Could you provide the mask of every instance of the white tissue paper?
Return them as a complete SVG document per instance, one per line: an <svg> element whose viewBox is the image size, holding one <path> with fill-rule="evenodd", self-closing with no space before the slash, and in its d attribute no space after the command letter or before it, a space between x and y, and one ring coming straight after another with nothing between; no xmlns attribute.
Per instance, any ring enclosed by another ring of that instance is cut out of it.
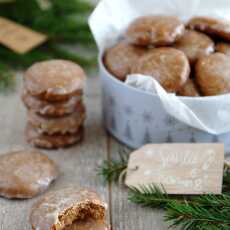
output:
<svg viewBox="0 0 230 230"><path fill-rule="evenodd" d="M89 23L101 54L108 47L112 45L124 32L129 24L136 18L140 16L154 14L160 14L177 15L185 22L194 16L208 16L230 20L230 0L162 0L164 1L157 0L101 0L101 1L94 12L89 19ZM193 98L183 97L178 97L173 94L169 94L151 77L140 75L133 76L129 76L126 82L126 84L144 91L158 95L167 113L184 123L192 127L197 128L206 132L217 135L230 132L230 94L218 96Z"/></svg>

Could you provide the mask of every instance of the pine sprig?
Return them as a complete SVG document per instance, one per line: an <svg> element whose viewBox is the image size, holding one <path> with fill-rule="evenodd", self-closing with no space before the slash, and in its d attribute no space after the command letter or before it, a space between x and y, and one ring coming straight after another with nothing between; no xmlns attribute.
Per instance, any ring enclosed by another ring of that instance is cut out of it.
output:
<svg viewBox="0 0 230 230"><path fill-rule="evenodd" d="M123 171L126 170L128 163L128 155L126 151L124 150L120 150L119 153L119 158L118 160L114 160L104 161L102 165L98 168L98 175L102 176L105 182L109 183L112 182L118 182L120 176Z"/></svg>
<svg viewBox="0 0 230 230"><path fill-rule="evenodd" d="M230 192L230 170L228 166L225 166L223 180L223 192Z"/></svg>
<svg viewBox="0 0 230 230"><path fill-rule="evenodd" d="M0 63L0 92L4 92L5 93L9 91L9 90L13 90L15 85L15 76L13 72L12 72L8 66L2 63Z"/></svg>
<svg viewBox="0 0 230 230"><path fill-rule="evenodd" d="M129 189L128 200L132 202L140 205L144 207L157 208L164 209L169 202L172 201L176 200L180 201L183 200L183 197L175 196L170 196L165 192L163 186L161 189L159 186L153 185L149 185L151 186L140 186L139 188L133 187L129 187Z"/></svg>
<svg viewBox="0 0 230 230"><path fill-rule="evenodd" d="M183 229L187 230L194 229L198 226L202 229L211 229L211 227L214 229L230 229L230 212L229 214L230 203L226 201L222 207L222 209L216 207L212 207L212 205L208 206L203 206L201 198L201 203L199 204L195 202L195 205L188 203L179 203L175 201L169 202L166 208L165 220L172 223L170 227L172 228L179 225ZM212 201L217 200L215 202L220 208L223 202L220 198L216 198L216 196L212 195Z"/></svg>
<svg viewBox="0 0 230 230"><path fill-rule="evenodd" d="M170 228L174 228L179 226L182 230L226 230L230 229L230 192L229 194L230 186L230 171L227 167L224 172L223 183L223 195L215 195L211 194L196 196L168 195L163 189L165 188L154 185L134 187L129 187L128 200L144 207L164 209L166 213L165 216L165 221L170 223ZM123 160L120 153L120 160L115 160L107 161L100 167L99 174L108 182L112 181L117 182L120 175L127 167L128 159Z"/></svg>

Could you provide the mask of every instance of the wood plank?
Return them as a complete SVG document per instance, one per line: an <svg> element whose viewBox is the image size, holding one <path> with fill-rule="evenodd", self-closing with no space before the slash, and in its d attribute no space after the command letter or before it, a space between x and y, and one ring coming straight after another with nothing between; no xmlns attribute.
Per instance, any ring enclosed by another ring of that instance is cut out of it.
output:
<svg viewBox="0 0 230 230"><path fill-rule="evenodd" d="M102 186L100 178L96 175L95 170L100 163L107 158L106 145L106 135L101 124L101 102L99 86L99 82L97 77L93 77L88 80L86 92L87 118L84 141L80 144L74 147L67 149L55 151L43 151L60 166L61 172L60 178L50 187L49 191L56 189L65 187L73 184L80 187L87 187L95 189L100 194L104 200L108 202L108 187ZM21 75L17 76L19 85L16 92L7 96L0 95L0 103L1 107L0 112L0 129L1 133L0 138L0 154L13 150L17 150L23 148L28 147L24 137L24 129L26 121L26 116L24 107L22 104L19 96L20 92ZM8 200L0 197L0 230L27 230L31 229L28 220L28 215L31 205L40 197L23 201L15 200Z"/></svg>
<svg viewBox="0 0 230 230"><path fill-rule="evenodd" d="M111 184L111 191L112 189L111 198L111 217L112 215L111 221L113 230L138 230L142 229L147 230L154 230L152 229L161 230L166 230L167 226L163 220L163 212L159 210L155 210L147 208L143 208L137 205L128 202L128 195L126 187L120 187L115 184ZM125 147L119 143L110 136L108 144L109 153L109 157L115 159L119 156L118 151Z"/></svg>

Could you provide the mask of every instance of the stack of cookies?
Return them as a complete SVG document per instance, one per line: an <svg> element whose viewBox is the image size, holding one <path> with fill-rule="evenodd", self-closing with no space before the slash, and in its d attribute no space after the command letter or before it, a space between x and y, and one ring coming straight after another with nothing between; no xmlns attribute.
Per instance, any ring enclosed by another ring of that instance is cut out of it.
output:
<svg viewBox="0 0 230 230"><path fill-rule="evenodd" d="M37 147L45 148L49 149L66 147L76 143L82 139L83 133L83 124L86 116L84 104L82 98L85 79L85 74L82 68L78 65L72 62L63 60L52 60L38 63L35 64L26 71L24 78L24 87L22 97L24 103L28 110L28 121L26 131L26 136L29 143Z"/></svg>

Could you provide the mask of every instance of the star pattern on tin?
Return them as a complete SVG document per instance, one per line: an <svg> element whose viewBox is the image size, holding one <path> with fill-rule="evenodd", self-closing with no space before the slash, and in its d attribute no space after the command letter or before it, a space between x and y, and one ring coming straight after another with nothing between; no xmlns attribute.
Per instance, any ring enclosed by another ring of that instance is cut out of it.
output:
<svg viewBox="0 0 230 230"><path fill-rule="evenodd" d="M218 143L219 141L219 139L217 135L213 135L212 142L214 143Z"/></svg>
<svg viewBox="0 0 230 230"><path fill-rule="evenodd" d="M143 121L148 124L152 122L154 120L152 114L150 112L146 111L142 114Z"/></svg>
<svg viewBox="0 0 230 230"><path fill-rule="evenodd" d="M195 138L194 132L192 132L190 142L192 143L196 143L196 139Z"/></svg>
<svg viewBox="0 0 230 230"><path fill-rule="evenodd" d="M175 126L177 122L178 121L174 118L170 116L167 116L165 119L165 123L169 126Z"/></svg>
<svg viewBox="0 0 230 230"><path fill-rule="evenodd" d="M133 137L130 125L128 124L130 123L127 123L124 133L125 137L129 140L133 140Z"/></svg>
<svg viewBox="0 0 230 230"><path fill-rule="evenodd" d="M108 102L111 107L115 107L116 106L116 102L114 98L111 96L108 98Z"/></svg>
<svg viewBox="0 0 230 230"><path fill-rule="evenodd" d="M128 104L126 107L125 105L124 111L126 115L130 116L134 113L133 112L132 106L131 108Z"/></svg>

